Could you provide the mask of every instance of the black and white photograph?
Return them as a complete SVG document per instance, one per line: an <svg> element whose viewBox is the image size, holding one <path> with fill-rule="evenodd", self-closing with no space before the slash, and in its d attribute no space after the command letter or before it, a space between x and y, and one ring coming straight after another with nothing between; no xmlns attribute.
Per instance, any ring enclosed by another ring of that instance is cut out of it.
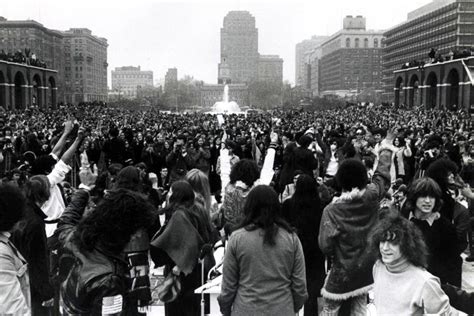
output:
<svg viewBox="0 0 474 316"><path fill-rule="evenodd" d="M0 315L27 316L337 316L474 315L474 0L325 1L303 0L25 0L0 3Z"/></svg>

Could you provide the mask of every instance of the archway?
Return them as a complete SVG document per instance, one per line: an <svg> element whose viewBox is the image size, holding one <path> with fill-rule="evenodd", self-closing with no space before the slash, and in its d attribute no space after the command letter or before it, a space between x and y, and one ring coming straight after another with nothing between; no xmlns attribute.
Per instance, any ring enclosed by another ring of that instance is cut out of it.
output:
<svg viewBox="0 0 474 316"><path fill-rule="evenodd" d="M409 107L413 107L418 105L421 104L421 96L419 88L419 79L417 75L415 74L410 78L410 82L409 85L411 88L409 91L408 105Z"/></svg>
<svg viewBox="0 0 474 316"><path fill-rule="evenodd" d="M426 102L426 107L427 109L431 109L435 107L436 106L437 94L437 87L438 81L435 73L431 72L428 76L426 82L427 95Z"/></svg>
<svg viewBox="0 0 474 316"><path fill-rule="evenodd" d="M49 85L49 95L50 93L49 100L50 102L47 107L56 108L57 102L57 90L55 81L54 77L50 77L48 81Z"/></svg>
<svg viewBox="0 0 474 316"><path fill-rule="evenodd" d="M452 69L448 74L446 81L447 85L446 90L447 95L446 102L447 109L451 110L459 108L459 74L457 70L456 69Z"/></svg>
<svg viewBox="0 0 474 316"><path fill-rule="evenodd" d="M5 77L2 71L0 71L0 107L2 107L5 109L7 109L6 90L6 84Z"/></svg>
<svg viewBox="0 0 474 316"><path fill-rule="evenodd" d="M43 106L42 90L41 79L39 75L35 74L33 77L32 82L33 88L32 93L32 104L33 106L42 108Z"/></svg>
<svg viewBox="0 0 474 316"><path fill-rule="evenodd" d="M403 87L403 79L402 77L398 77L396 80L395 87L395 106L399 106L400 104L400 96L401 90Z"/></svg>
<svg viewBox="0 0 474 316"><path fill-rule="evenodd" d="M26 105L26 81L24 76L22 72L18 71L15 75L14 80L14 93L15 105L15 109L24 109Z"/></svg>

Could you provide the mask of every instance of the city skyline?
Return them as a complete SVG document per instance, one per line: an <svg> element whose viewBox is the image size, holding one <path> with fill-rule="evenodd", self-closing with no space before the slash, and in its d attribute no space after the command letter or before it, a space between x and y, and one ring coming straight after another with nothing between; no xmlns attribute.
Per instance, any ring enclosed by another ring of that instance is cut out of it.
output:
<svg viewBox="0 0 474 316"><path fill-rule="evenodd" d="M196 1L188 0L177 3L141 0L132 2L126 1L96 1L86 0L79 3L53 0L44 1L24 0L22 4L4 3L0 9L0 15L10 20L21 20L32 19L51 29L64 30L75 27L86 27L98 36L108 38L109 87L111 78L110 71L116 67L131 65L135 66L139 65L154 72L156 78L163 78L168 68L177 67L181 78L186 74L209 83L216 83L220 49L220 32L225 14L233 10L247 10L255 17L259 35L259 53L264 54L278 54L284 60L283 69L283 79L294 84L295 62L295 44L314 35L330 35L342 28L342 19L347 15L364 15L368 21L367 29L385 30L405 21L408 12L430 2L429 0L402 0L395 3L378 2L371 0L363 0L356 3L346 0L323 4L313 3L309 1L271 1L263 0L250 2L232 1L221 2L215 1Z"/></svg>

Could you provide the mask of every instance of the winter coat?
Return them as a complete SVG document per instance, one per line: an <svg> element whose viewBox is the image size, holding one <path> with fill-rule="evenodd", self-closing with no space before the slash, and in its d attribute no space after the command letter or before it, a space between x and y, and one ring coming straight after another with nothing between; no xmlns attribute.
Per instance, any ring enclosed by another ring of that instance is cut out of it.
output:
<svg viewBox="0 0 474 316"><path fill-rule="evenodd" d="M320 225L319 244L321 249L332 261L332 267L328 274L322 293L323 297L335 300L344 300L367 293L373 283L372 270L373 262L365 262L361 259L367 251L367 235L376 222L378 217L379 202L384 196L390 185L390 173L391 151L384 150L380 153L379 162L371 184L367 185L366 189L351 197L342 195L331 203L324 209Z"/></svg>

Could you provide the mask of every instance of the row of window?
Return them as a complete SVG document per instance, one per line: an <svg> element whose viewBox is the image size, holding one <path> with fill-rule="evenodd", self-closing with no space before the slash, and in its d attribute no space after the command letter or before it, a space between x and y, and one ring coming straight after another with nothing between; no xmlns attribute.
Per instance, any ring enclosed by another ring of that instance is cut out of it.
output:
<svg viewBox="0 0 474 316"><path fill-rule="evenodd" d="M379 43L382 44L384 43L380 43L379 39L378 38L374 38L373 43L373 47L375 48L379 48ZM354 43L354 48L360 48L360 40L359 38L355 38ZM363 42L364 48L369 48L369 40L368 38L364 38ZM351 44L351 38L346 38L346 46L344 47L348 48L352 47ZM382 45L381 47L383 47Z"/></svg>

